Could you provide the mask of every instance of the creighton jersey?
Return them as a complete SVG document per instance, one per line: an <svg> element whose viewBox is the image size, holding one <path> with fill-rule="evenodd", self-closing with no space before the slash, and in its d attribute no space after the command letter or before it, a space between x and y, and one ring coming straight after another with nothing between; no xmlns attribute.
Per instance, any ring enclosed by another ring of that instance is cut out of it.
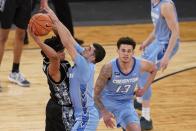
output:
<svg viewBox="0 0 196 131"><path fill-rule="evenodd" d="M75 65L71 68L69 69L70 87L70 92L71 98L73 105L74 109L74 113L76 120L78 119L82 119L83 116L87 116L86 115L89 109L90 108L94 106L93 96L94 92L93 93L94 71L95 65L92 63L88 62L84 57L79 54L78 53L74 61L75 63Z"/></svg>
<svg viewBox="0 0 196 131"><path fill-rule="evenodd" d="M155 5L154 6L152 2L151 7L151 16L153 23L155 27L155 36L158 41L160 41L160 44L168 44L171 34L171 32L169 28L168 27L167 23L165 19L161 14L161 5L164 3L172 3L174 5L173 1L171 0L160 0L160 2ZM176 21L178 21L177 18L177 12L176 15ZM176 13L176 10L175 11Z"/></svg>
<svg viewBox="0 0 196 131"><path fill-rule="evenodd" d="M115 59L111 62L112 66L112 75L110 81L109 79L103 91L102 92L102 101L106 107L110 106L114 108L116 107L113 105L118 105L119 107L119 104L128 103L126 102L130 103L133 99L134 94L134 90L138 81L139 76L140 72L140 60L137 59L133 57L133 66L131 70L128 74L125 74L121 71L118 59Z"/></svg>

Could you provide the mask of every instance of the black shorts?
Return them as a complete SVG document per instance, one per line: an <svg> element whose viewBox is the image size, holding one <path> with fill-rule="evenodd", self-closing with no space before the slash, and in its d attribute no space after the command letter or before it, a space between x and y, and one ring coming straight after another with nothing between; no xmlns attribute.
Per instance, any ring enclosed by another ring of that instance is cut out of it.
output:
<svg viewBox="0 0 196 131"><path fill-rule="evenodd" d="M73 126L74 122L73 115L73 108L71 107L62 106L58 104L54 101L51 98L48 102L46 109L46 122L45 131L70 131L72 126Z"/></svg>
<svg viewBox="0 0 196 131"><path fill-rule="evenodd" d="M30 18L31 16L31 0L6 0L4 8L5 9L1 12L0 10L0 24L1 28L6 29L12 28L11 27L11 25L14 24L19 28L24 29L26 29Z"/></svg>

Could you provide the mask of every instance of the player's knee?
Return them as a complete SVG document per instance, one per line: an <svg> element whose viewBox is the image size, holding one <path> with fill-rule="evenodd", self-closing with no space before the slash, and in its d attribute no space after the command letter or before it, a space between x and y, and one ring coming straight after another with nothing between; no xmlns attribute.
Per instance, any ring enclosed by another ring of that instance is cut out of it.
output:
<svg viewBox="0 0 196 131"><path fill-rule="evenodd" d="M23 30L19 30L21 31L16 31L16 40L19 41L24 41L25 35L25 31Z"/></svg>
<svg viewBox="0 0 196 131"><path fill-rule="evenodd" d="M130 124L128 124L126 128L126 131L141 131L141 129L139 125L140 124L132 123Z"/></svg>

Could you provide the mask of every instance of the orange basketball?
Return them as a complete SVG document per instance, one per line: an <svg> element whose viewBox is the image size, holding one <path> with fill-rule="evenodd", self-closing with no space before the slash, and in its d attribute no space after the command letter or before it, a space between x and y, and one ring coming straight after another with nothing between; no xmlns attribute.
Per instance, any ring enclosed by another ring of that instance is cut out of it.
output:
<svg viewBox="0 0 196 131"><path fill-rule="evenodd" d="M38 14L33 15L30 20L29 25L35 35L39 36L43 36L48 34L52 29L52 21L48 15L46 14L40 13L36 13Z"/></svg>

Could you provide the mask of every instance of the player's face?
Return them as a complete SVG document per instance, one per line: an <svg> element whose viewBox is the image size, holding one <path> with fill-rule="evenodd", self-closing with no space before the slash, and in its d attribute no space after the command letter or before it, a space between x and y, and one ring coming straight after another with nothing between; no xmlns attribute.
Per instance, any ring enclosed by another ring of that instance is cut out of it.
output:
<svg viewBox="0 0 196 131"><path fill-rule="evenodd" d="M126 63L131 61L131 57L132 57L134 52L133 51L133 46L132 45L122 44L118 50L119 58L122 62Z"/></svg>
<svg viewBox="0 0 196 131"><path fill-rule="evenodd" d="M95 48L91 45L88 47L86 47L83 53L83 56L88 59L89 58L93 56L94 56L94 54Z"/></svg>

